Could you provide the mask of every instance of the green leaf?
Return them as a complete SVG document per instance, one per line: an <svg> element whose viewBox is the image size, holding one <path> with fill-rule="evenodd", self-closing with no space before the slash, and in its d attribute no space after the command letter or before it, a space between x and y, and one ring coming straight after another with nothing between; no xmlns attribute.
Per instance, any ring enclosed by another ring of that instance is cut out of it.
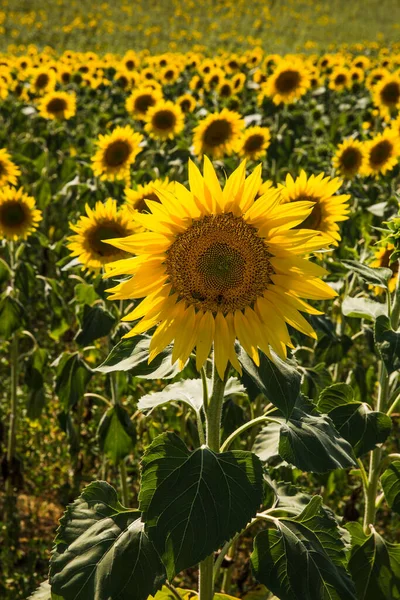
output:
<svg viewBox="0 0 400 600"><path fill-rule="evenodd" d="M275 529L267 529L258 534L254 541L254 550L251 556L251 562L255 577L282 600L356 600L354 586L345 568L345 547L340 530L334 518L321 506L322 498L315 495L298 517L274 519Z"/></svg>
<svg viewBox="0 0 400 600"><path fill-rule="evenodd" d="M381 482L385 498L387 502L391 509L400 514L400 461L395 459L390 465L384 472L381 477Z"/></svg>
<svg viewBox="0 0 400 600"><path fill-rule="evenodd" d="M64 600L61 596L52 593L50 585L48 581L46 581L41 584L33 594L29 596L28 600Z"/></svg>
<svg viewBox="0 0 400 600"><path fill-rule="evenodd" d="M287 362L282 361L279 357L273 354L274 362L270 360L260 351L260 365L258 368L245 351L240 347L238 358L243 368L243 372L242 381L248 392L250 397L254 398L261 393L282 412L285 417L289 417L291 414L300 391L301 376L295 367Z"/></svg>
<svg viewBox="0 0 400 600"><path fill-rule="evenodd" d="M282 510L297 514L301 513L305 507L310 502L311 496L303 492L297 487L291 483L287 482L276 482L265 477L267 485L272 489L275 497L274 507Z"/></svg>
<svg viewBox="0 0 400 600"><path fill-rule="evenodd" d="M360 456L374 449L376 445L385 442L392 428L392 423L391 418L382 412L372 411L368 404L359 402L354 400L354 394L352 389L349 385L342 383L338 383L326 388L319 397L318 408L321 412L326 412L333 422L338 432L351 444L354 449L356 456Z"/></svg>
<svg viewBox="0 0 400 600"><path fill-rule="evenodd" d="M134 448L136 441L136 430L125 408L120 405L116 405L107 410L100 422L97 434L101 451L110 459L113 464L117 465L124 458L131 453Z"/></svg>
<svg viewBox="0 0 400 600"><path fill-rule="evenodd" d="M358 600L396 600L400 598L400 545L387 542L371 527L372 532L370 536L365 535L360 524L356 523L347 523L346 528L350 531L352 540L352 549L348 567L356 587L357 596Z"/></svg>
<svg viewBox="0 0 400 600"><path fill-rule="evenodd" d="M287 462L305 471L321 473L338 468L345 468L356 465L351 445L339 434L328 416L315 414L312 405L302 400L297 403L290 418L286 420L274 415L273 419L277 421L279 429L279 439L278 452L280 457ZM256 438L253 450L263 461L265 457L265 450L271 453L276 443L277 425L273 423L264 427ZM268 428L274 433L268 433Z"/></svg>
<svg viewBox="0 0 400 600"><path fill-rule="evenodd" d="M81 330L80 328L74 340L80 345L85 346L90 345L92 342L109 334L115 322L115 317L108 311L97 305L91 307L85 304Z"/></svg>
<svg viewBox="0 0 400 600"><path fill-rule="evenodd" d="M357 318L362 318L374 321L378 316L387 315L387 304L377 302L366 298L359 298L347 297L343 300L342 307L342 312L345 316Z"/></svg>
<svg viewBox="0 0 400 600"><path fill-rule="evenodd" d="M351 260L341 260L342 265L348 268L352 273L356 273L367 283L378 287L387 288L389 280L390 280L393 274L390 268L381 267L377 268L373 268L364 264Z"/></svg>
<svg viewBox="0 0 400 600"><path fill-rule="evenodd" d="M130 371L133 376L145 379L169 379L174 377L180 370L178 363L172 366L171 355L171 347L169 346L162 351L150 364L148 363L149 349L151 338L147 336L135 336L121 341L116 345L106 359L96 370L100 372L107 373L115 371Z"/></svg>
<svg viewBox="0 0 400 600"><path fill-rule="evenodd" d="M208 556L247 524L257 511L262 501L263 491L262 467L258 458L250 452L235 451L218 454L203 446L191 453L180 438L170 432L157 437L145 452L142 462L142 478L139 499L147 533L162 557L170 580L180 571L194 565Z"/></svg>
<svg viewBox="0 0 400 600"><path fill-rule="evenodd" d="M45 369L48 358L48 352L43 348L38 347L28 359L25 372L24 381L25 384L28 388L28 394L27 415L29 419L38 419L40 416L45 403L45 396L43 370Z"/></svg>
<svg viewBox="0 0 400 600"><path fill-rule="evenodd" d="M4 259L0 258L0 284L6 283L6 282L10 281L12 276L12 272L8 264Z"/></svg>
<svg viewBox="0 0 400 600"><path fill-rule="evenodd" d="M390 319L386 316L382 315L377 318L375 324L375 337L376 345L381 355L389 374L400 369L400 333L393 330L391 326Z"/></svg>
<svg viewBox="0 0 400 600"><path fill-rule="evenodd" d="M69 506L61 520L50 565L50 581L53 592L61 595L64 600L108 600L113 597L122 600L145 600L159 589L165 581L165 570L156 551L146 534L138 511L125 509L118 501L116 491L105 482L94 482L87 487L73 504Z"/></svg>
<svg viewBox="0 0 400 600"><path fill-rule="evenodd" d="M24 311L22 305L14 298L6 292L2 297L0 301L0 338L8 340L12 334L22 326L24 321Z"/></svg>
<svg viewBox="0 0 400 600"><path fill-rule="evenodd" d="M92 284L80 283L75 286L74 290L75 294L75 298L79 304L85 305L86 304L90 306L99 299L99 297Z"/></svg>
<svg viewBox="0 0 400 600"><path fill-rule="evenodd" d="M73 353L67 360L62 362L61 367L57 376L56 381L55 391L64 407L65 411L76 404L84 394L87 385L91 377L92 373L86 364L81 358L78 353Z"/></svg>

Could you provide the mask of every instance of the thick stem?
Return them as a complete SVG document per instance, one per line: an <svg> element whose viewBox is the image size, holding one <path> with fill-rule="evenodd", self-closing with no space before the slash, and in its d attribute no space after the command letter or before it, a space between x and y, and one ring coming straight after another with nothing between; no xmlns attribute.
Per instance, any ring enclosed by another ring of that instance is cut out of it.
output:
<svg viewBox="0 0 400 600"><path fill-rule="evenodd" d="M213 452L219 452L220 448L220 436L222 409L226 379L222 380L219 376L214 361L213 366L212 391L207 407L203 407L206 417L206 444ZM214 555L211 554L199 564L199 600L212 600L214 595ZM203 386L208 382L203 380Z"/></svg>
<svg viewBox="0 0 400 600"><path fill-rule="evenodd" d="M7 453L7 462L9 473L6 483L6 496L13 496L13 474L16 444L17 419L18 417L18 401L17 397L18 377L18 336L15 332L12 337L10 351L11 377L11 401L9 427Z"/></svg>
<svg viewBox="0 0 400 600"><path fill-rule="evenodd" d="M232 574L233 568L233 559L235 555L237 542L233 542L228 551L227 556L232 559L232 563L229 567L225 569L223 576L221 590L222 593L229 594L229 590L231 585Z"/></svg>

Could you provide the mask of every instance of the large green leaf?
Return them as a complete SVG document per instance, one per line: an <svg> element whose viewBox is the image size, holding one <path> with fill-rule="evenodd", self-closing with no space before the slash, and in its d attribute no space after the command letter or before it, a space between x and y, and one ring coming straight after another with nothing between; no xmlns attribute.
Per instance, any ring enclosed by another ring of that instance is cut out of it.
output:
<svg viewBox="0 0 400 600"><path fill-rule="evenodd" d="M81 329L80 328L74 340L81 346L86 346L90 344L94 341L109 334L115 322L115 317L108 311L98 305L91 307L85 303Z"/></svg>
<svg viewBox="0 0 400 600"><path fill-rule="evenodd" d="M273 362L260 351L260 365L258 368L245 351L240 347L238 358L243 368L243 372L242 381L252 399L261 393L282 412L285 417L289 417L291 414L300 391L301 375L293 365L283 361L275 355Z"/></svg>
<svg viewBox="0 0 400 600"><path fill-rule="evenodd" d="M376 445L385 442L392 428L392 423L391 418L382 412L372 411L368 404L359 402L354 400L354 394L352 389L349 385L342 383L338 383L326 388L320 395L318 403L318 409L322 412L326 412L333 422L338 431L353 447L356 455L360 456L374 449Z"/></svg>
<svg viewBox="0 0 400 600"><path fill-rule="evenodd" d="M94 482L87 487L76 501L69 507L61 520L50 565L50 581L53 592L61 595L64 600L108 600L113 597L122 600L147 600L148 595L155 594L165 581L165 570L156 551L144 531L144 525L137 510L127 510L118 502L115 490L105 482Z"/></svg>
<svg viewBox="0 0 400 600"><path fill-rule="evenodd" d="M391 326L390 320L387 316L381 315L376 319L375 326L375 337L376 345L381 355L389 374L400 369L400 332L395 332Z"/></svg>
<svg viewBox="0 0 400 600"><path fill-rule="evenodd" d="M56 381L55 391L64 407L65 411L76 404L84 394L87 385L91 377L92 373L90 369L82 359L78 353L74 353L67 359L61 362L57 376Z"/></svg>
<svg viewBox="0 0 400 600"><path fill-rule="evenodd" d="M48 581L44 581L34 592L30 595L27 600L63 600L62 596L57 595L51 591L51 587Z"/></svg>
<svg viewBox="0 0 400 600"><path fill-rule="evenodd" d="M274 500L273 504L274 508L297 515L303 511L306 505L310 502L311 496L304 492L294 485L288 482L276 482L265 476L264 478L268 487L270 487L274 495Z"/></svg>
<svg viewBox="0 0 400 600"><path fill-rule="evenodd" d="M96 370L105 373L116 371L130 371L133 376L145 379L169 379L174 377L180 370L178 362L172 365L171 358L171 347L169 346L162 351L150 364L148 362L151 337L139 335L119 342L113 349L105 360Z"/></svg>
<svg viewBox="0 0 400 600"><path fill-rule="evenodd" d="M400 596L400 545L387 542L373 529L369 536L365 535L360 524L356 523L347 523L346 528L351 532L352 548L348 567L356 587L358 600L398 600Z"/></svg>
<svg viewBox="0 0 400 600"><path fill-rule="evenodd" d="M24 321L24 311L22 305L14 298L9 293L4 293L0 300L0 338L8 340L13 333L23 325Z"/></svg>
<svg viewBox="0 0 400 600"><path fill-rule="evenodd" d="M321 497L315 495L298 517L274 519L275 529L267 529L258 534L254 541L254 550L251 556L252 567L256 578L282 600L356 600L354 586L345 568L344 544L341 531L333 517L323 509Z"/></svg>
<svg viewBox="0 0 400 600"><path fill-rule="evenodd" d="M135 445L136 439L136 430L134 425L130 419L129 415L125 408L119 405L116 405L107 410L100 422L98 429L97 435L99 442L100 448L105 455L110 459L112 463L117 464L124 458L131 453Z"/></svg>
<svg viewBox="0 0 400 600"><path fill-rule="evenodd" d="M387 315L387 304L382 303L365 298L357 297L358 298L351 297L347 297L343 300L342 307L342 313L346 316L357 318L362 318L373 321L378 317L382 315Z"/></svg>
<svg viewBox="0 0 400 600"><path fill-rule="evenodd" d="M384 472L381 477L382 488L384 492L385 498L389 506L396 512L400 514L400 461L395 459L390 465Z"/></svg>
<svg viewBox="0 0 400 600"><path fill-rule="evenodd" d="M167 569L169 579L182 570L192 566L208 556L247 524L257 511L262 501L263 491L262 467L258 458L250 452L235 451L216 454L206 447L190 452L180 438L170 432L157 437L145 452L142 462L142 479L139 500L148 535L159 552Z"/></svg>
<svg viewBox="0 0 400 600"><path fill-rule="evenodd" d="M393 274L391 269L383 267L377 268L373 268L371 267L353 260L341 260L342 265L346 267L353 273L357 274L367 283L378 287L387 288L389 280L390 280Z"/></svg>
<svg viewBox="0 0 400 600"><path fill-rule="evenodd" d="M345 468L356 465L351 445L337 432L329 416L317 414L310 403L303 399L298 401L289 420L273 416L276 423L268 424L256 438L253 450L264 461L267 453L276 452L277 424L279 428L279 439L278 452L280 457L287 462L303 470L312 472L321 473L338 468Z"/></svg>

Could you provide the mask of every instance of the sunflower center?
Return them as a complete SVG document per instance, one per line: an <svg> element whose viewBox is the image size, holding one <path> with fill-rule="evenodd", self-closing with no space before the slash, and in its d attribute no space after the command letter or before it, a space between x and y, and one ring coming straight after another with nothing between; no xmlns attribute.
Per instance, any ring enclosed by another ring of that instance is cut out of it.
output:
<svg viewBox="0 0 400 600"><path fill-rule="evenodd" d="M49 76L45 73L43 73L39 75L36 80L36 87L40 89L46 87L49 81Z"/></svg>
<svg viewBox="0 0 400 600"><path fill-rule="evenodd" d="M310 196L300 196L293 201L297 202L299 201L316 202L309 216L301 223L294 228L296 229L303 229L320 230L320 226L322 219L322 212L320 203L317 198Z"/></svg>
<svg viewBox="0 0 400 600"><path fill-rule="evenodd" d="M89 231L87 235L88 244L91 251L103 257L112 255L118 252L114 247L101 240L106 240L126 236L126 232L124 228L115 222L106 222L101 224L98 224Z"/></svg>
<svg viewBox="0 0 400 600"><path fill-rule="evenodd" d="M371 165L379 166L385 163L390 157L392 153L393 146L389 140L383 140L374 146L370 152L369 160Z"/></svg>
<svg viewBox="0 0 400 600"><path fill-rule="evenodd" d="M137 201L134 206L134 209L141 213L150 211L147 205L146 200L151 200L160 203L160 201L157 195L153 192L147 194L142 198Z"/></svg>
<svg viewBox="0 0 400 600"><path fill-rule="evenodd" d="M396 82L391 82L386 84L381 91L381 97L384 103L388 105L395 105L399 102L400 98L400 85Z"/></svg>
<svg viewBox="0 0 400 600"><path fill-rule="evenodd" d="M241 217L236 217L231 213L218 215L209 215L195 222L183 233L179 235L168 250L166 262L166 268L173 291L182 299L199 310L220 311L226 313L253 305L256 299L272 284L271 277L274 271L270 261L271 255L262 239L257 234L256 229L247 224Z"/></svg>
<svg viewBox="0 0 400 600"><path fill-rule="evenodd" d="M346 82L346 76L344 74L340 74L336 76L335 80L335 84L340 85L345 84Z"/></svg>
<svg viewBox="0 0 400 600"><path fill-rule="evenodd" d="M207 128L204 133L203 137L203 141L206 146L211 147L216 147L228 141L232 133L232 128L230 123L224 119L219 119L212 122Z"/></svg>
<svg viewBox="0 0 400 600"><path fill-rule="evenodd" d="M47 105L47 111L52 114L57 114L65 111L67 107L67 104L64 98L56 97L52 99L51 99Z"/></svg>
<svg viewBox="0 0 400 600"><path fill-rule="evenodd" d="M185 113L189 112L189 111L191 107L191 102L187 99L185 99L180 102L180 104L181 110Z"/></svg>
<svg viewBox="0 0 400 600"><path fill-rule="evenodd" d="M26 213L23 207L20 202L16 201L9 201L0 205L0 222L6 227L14 228L23 225L26 220Z"/></svg>
<svg viewBox="0 0 400 600"><path fill-rule="evenodd" d="M300 73L296 70L289 69L279 74L275 81L275 86L278 92L284 94L289 93L296 89L299 86L301 79Z"/></svg>
<svg viewBox="0 0 400 600"><path fill-rule="evenodd" d="M221 87L220 92L220 96L225 97L229 97L231 94L232 90L230 85L229 84L225 84Z"/></svg>
<svg viewBox="0 0 400 600"><path fill-rule="evenodd" d="M255 134L251 136L245 141L244 148L245 152L254 152L261 149L264 141L264 137L260 134Z"/></svg>
<svg viewBox="0 0 400 600"><path fill-rule="evenodd" d="M128 158L131 152L131 148L129 144L125 141L121 140L117 140L109 145L105 152L105 160L106 164L112 167L116 167L120 166L124 164Z"/></svg>
<svg viewBox="0 0 400 600"><path fill-rule="evenodd" d="M141 113L146 113L149 108L155 105L155 101L154 97L150 94L143 94L139 96L138 96L136 100L135 101L135 110L136 110Z"/></svg>
<svg viewBox="0 0 400 600"><path fill-rule="evenodd" d="M152 118L154 127L160 130L164 131L172 129L176 123L176 118L173 112L169 110L161 110L154 114L153 119Z"/></svg>
<svg viewBox="0 0 400 600"><path fill-rule="evenodd" d="M1 161L0 162L0 177L7 174L7 169L5 164Z"/></svg>
<svg viewBox="0 0 400 600"><path fill-rule="evenodd" d="M343 152L340 158L340 162L343 168L347 170L357 169L360 167L362 160L362 156L359 150L355 148L346 148Z"/></svg>

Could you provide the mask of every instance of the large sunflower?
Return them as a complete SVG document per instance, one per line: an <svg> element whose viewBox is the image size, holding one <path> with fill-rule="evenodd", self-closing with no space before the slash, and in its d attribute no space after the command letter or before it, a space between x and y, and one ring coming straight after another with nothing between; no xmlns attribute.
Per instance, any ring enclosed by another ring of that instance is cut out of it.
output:
<svg viewBox="0 0 400 600"><path fill-rule="evenodd" d="M110 135L100 135L97 143L98 149L92 160L94 174L105 180L128 180L130 177L130 167L136 157L141 151L140 145L143 140L143 136L135 131L129 126L122 127L118 126Z"/></svg>
<svg viewBox="0 0 400 600"><path fill-rule="evenodd" d="M112 238L120 239L133 233L139 229L133 220L131 211L126 205L118 209L116 200L109 198L104 204L98 200L93 211L87 204L85 208L87 216L81 216L76 225L70 223L70 228L77 234L68 237L68 246L74 256L79 257L80 263L90 270L97 270L107 263L128 256L125 252L117 249L104 242Z"/></svg>
<svg viewBox="0 0 400 600"><path fill-rule="evenodd" d="M347 179L351 179L361 171L367 156L365 146L362 142L349 138L339 145L333 158L333 165L335 169L339 174L341 176Z"/></svg>
<svg viewBox="0 0 400 600"><path fill-rule="evenodd" d="M309 74L302 61L290 60L282 60L277 66L266 82L262 87L261 93L261 97L266 96L270 97L277 106L281 103L290 104L294 102L304 95L310 87L310 79Z"/></svg>
<svg viewBox="0 0 400 600"><path fill-rule="evenodd" d="M135 117L139 119L145 118L147 111L162 99L162 93L159 88L143 87L134 91L126 100L126 110Z"/></svg>
<svg viewBox="0 0 400 600"><path fill-rule="evenodd" d="M377 135L369 141L365 142L366 154L366 158L361 173L366 176L371 175L376 177L389 171L397 164L400 153L400 140L394 131L390 129L386 129L383 133Z"/></svg>
<svg viewBox="0 0 400 600"><path fill-rule="evenodd" d="M286 323L315 338L315 333L299 311L316 313L302 298L318 299L335 297L335 292L319 278L327 271L302 257L322 247L324 240L313 231L298 231L293 229L312 213L312 204L308 202L283 205L279 203L279 193L275 190L254 201L261 184L261 164L245 179L245 162L230 176L222 191L211 161L204 159L204 178L193 162L189 163L189 190L176 182L175 193L159 191L160 203L149 203L150 214L136 215L137 220L147 231L120 240L115 239L110 242L113 246L136 255L131 259L119 261L106 267L107 276L133 275L112 289L112 299L144 299L124 320L137 322L127 336L133 336L156 326L150 345L149 362L174 340L172 360L184 364L195 347L197 369L205 363L213 343L215 360L219 375L223 377L228 361L239 371L240 367L235 353L234 342L237 337L246 352L259 364L258 347L269 356L271 346L283 359L286 355L286 347L291 345Z"/></svg>
<svg viewBox="0 0 400 600"><path fill-rule="evenodd" d="M41 211L35 208L35 201L33 197L27 195L22 188L18 189L7 186L0 188L0 237L6 238L10 240L26 239L37 227L42 217Z"/></svg>
<svg viewBox="0 0 400 600"><path fill-rule="evenodd" d="M299 229L313 230L322 234L326 242L337 245L341 238L339 232L338 222L343 221L348 219L349 208L348 201L351 195L334 195L342 185L342 181L337 178L324 177L323 172L317 176L311 175L308 179L305 172L301 171L301 175L294 180L289 173L286 178L285 184L279 184L278 188L282 194L282 203L293 203L309 201L314 203L313 208L307 218L296 226Z"/></svg>
<svg viewBox="0 0 400 600"><path fill-rule="evenodd" d="M267 148L270 144L271 137L269 128L257 126L246 128L240 141L239 152L240 156L254 160L258 160L265 156Z"/></svg>
<svg viewBox="0 0 400 600"><path fill-rule="evenodd" d="M146 114L145 121L146 121L145 130L152 138L164 140L167 139L172 139L182 131L184 127L184 115L179 105L177 105L170 101L161 100L154 106L149 108Z"/></svg>
<svg viewBox="0 0 400 600"><path fill-rule="evenodd" d="M68 120L76 114L76 94L57 91L57 92L52 91L45 95L41 100L39 106L39 114L46 119L51 119Z"/></svg>
<svg viewBox="0 0 400 600"><path fill-rule="evenodd" d="M13 163L9 154L6 149L0 149L0 187L8 184L11 185L16 185L17 179L21 173L20 169Z"/></svg>
<svg viewBox="0 0 400 600"><path fill-rule="evenodd" d="M149 211L145 200L151 200L159 203L159 199L156 190L168 190L172 191L174 188L174 182L170 182L168 178L164 180L159 179L151 181L144 185L138 185L136 189L125 188L125 193L126 201L129 206L140 213Z"/></svg>
<svg viewBox="0 0 400 600"><path fill-rule="evenodd" d="M194 135L193 141L194 147L194 152L198 157L204 154L208 154L217 159L235 152L242 131L244 127L244 122L239 113L231 111L224 108L221 112L210 114L203 120L199 124L193 131Z"/></svg>
<svg viewBox="0 0 400 600"><path fill-rule="evenodd" d="M393 73L389 73L380 80L375 86L373 90L373 99L374 103L379 109L382 115L386 118L388 118L398 110L400 106L400 74L397 72Z"/></svg>

